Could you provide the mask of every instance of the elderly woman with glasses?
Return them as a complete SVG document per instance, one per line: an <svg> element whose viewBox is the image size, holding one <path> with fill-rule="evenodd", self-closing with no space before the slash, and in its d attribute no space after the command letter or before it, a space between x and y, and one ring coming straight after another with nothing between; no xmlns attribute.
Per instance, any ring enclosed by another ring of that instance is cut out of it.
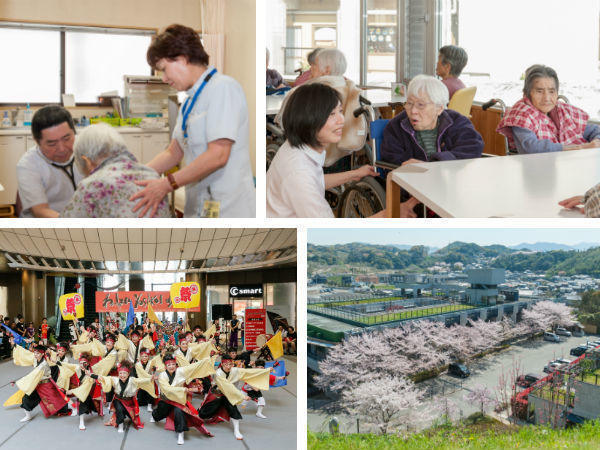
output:
<svg viewBox="0 0 600 450"><path fill-rule="evenodd" d="M439 161L481 157L484 144L482 137L474 128L469 119L457 112L445 109L449 99L448 88L439 80L429 75L418 75L409 83L405 110L390 121L384 130L381 151L381 159L392 164L403 165L427 161Z"/></svg>
<svg viewBox="0 0 600 450"><path fill-rule="evenodd" d="M78 185L72 198L63 211L61 217L138 217L132 210L136 203L128 199L140 189L134 182L159 179L159 175L152 169L139 163L134 156L129 152L123 139L117 131L107 124L98 124L90 126L79 134L74 146L74 161L85 177ZM160 203L155 217L171 217L167 202L165 197Z"/></svg>
<svg viewBox="0 0 600 450"><path fill-rule="evenodd" d="M523 94L523 98L516 102L499 124L497 131L507 137L509 148L515 149L520 153L539 153L600 147L600 127L588 122L589 117L587 113L577 107L558 101L559 80L555 70L547 66L541 65L533 65L526 70Z"/></svg>

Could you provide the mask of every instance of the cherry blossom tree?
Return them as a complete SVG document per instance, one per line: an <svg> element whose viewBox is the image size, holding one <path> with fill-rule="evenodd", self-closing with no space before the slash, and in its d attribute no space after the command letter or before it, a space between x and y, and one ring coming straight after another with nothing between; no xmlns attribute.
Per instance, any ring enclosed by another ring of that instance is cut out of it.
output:
<svg viewBox="0 0 600 450"><path fill-rule="evenodd" d="M464 399L469 402L478 405L480 410L480 414L485 414L486 410L493 404L496 403L492 392L487 386L479 384L472 388L464 395Z"/></svg>
<svg viewBox="0 0 600 450"><path fill-rule="evenodd" d="M411 381L404 377L387 375L380 378L363 382L343 392L341 404L345 410L376 426L382 434L387 434L391 426L400 423L400 418L403 424L413 423L418 415L414 412L423 402L423 392L417 388Z"/></svg>

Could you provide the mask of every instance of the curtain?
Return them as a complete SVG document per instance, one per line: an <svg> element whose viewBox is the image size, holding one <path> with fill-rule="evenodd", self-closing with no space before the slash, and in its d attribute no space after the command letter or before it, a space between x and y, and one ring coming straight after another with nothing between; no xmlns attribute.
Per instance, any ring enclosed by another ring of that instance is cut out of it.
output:
<svg viewBox="0 0 600 450"><path fill-rule="evenodd" d="M224 68L225 55L225 16L226 0L200 0L201 4L201 14L202 40L206 51L210 57L210 63L217 68L218 72L223 72Z"/></svg>

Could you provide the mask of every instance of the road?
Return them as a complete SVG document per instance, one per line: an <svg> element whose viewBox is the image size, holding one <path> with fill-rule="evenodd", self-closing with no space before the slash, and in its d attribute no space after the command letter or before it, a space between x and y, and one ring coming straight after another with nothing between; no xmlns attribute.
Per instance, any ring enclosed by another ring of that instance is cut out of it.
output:
<svg viewBox="0 0 600 450"><path fill-rule="evenodd" d="M445 374L418 384L429 393L424 405L421 409L431 411L436 403L443 397L450 399L457 407L456 419L461 416L466 417L474 412L479 411L477 405L471 404L464 399L467 390L479 385L485 386L496 395L500 375L504 372L509 376L513 366L518 365L522 374L531 372L543 374L543 367L551 360L562 357L569 359L576 359L569 355L570 349L591 340L597 340L596 336L576 337L561 337L562 341L558 343L549 342L539 339L510 347L500 352L488 355L475 361L469 365L471 376L466 379L461 379ZM314 431L325 431L330 417L314 409L308 409L308 427ZM342 415L336 415L341 424L340 430L344 432L357 432L356 418ZM431 420L421 422L419 428L427 427ZM367 428L360 424L360 432L367 432ZM310 398L308 405L312 405Z"/></svg>

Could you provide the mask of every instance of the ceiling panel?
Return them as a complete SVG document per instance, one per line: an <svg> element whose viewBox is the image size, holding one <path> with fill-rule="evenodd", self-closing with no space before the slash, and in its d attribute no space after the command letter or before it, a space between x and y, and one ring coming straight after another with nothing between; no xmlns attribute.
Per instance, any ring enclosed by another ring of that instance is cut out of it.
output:
<svg viewBox="0 0 600 450"><path fill-rule="evenodd" d="M99 243L92 242L88 242L87 245L92 260L103 261L105 261L104 260L101 247Z"/></svg>
<svg viewBox="0 0 600 450"><path fill-rule="evenodd" d="M89 260L93 259L89 252L87 244L86 244L82 242L75 242L74 244L75 250L77 253L79 259L85 260Z"/></svg>
<svg viewBox="0 0 600 450"><path fill-rule="evenodd" d="M105 244L114 242L113 229L111 228L99 228L98 231L99 239L100 237L100 242Z"/></svg>
<svg viewBox="0 0 600 450"><path fill-rule="evenodd" d="M274 230L269 230L265 238L258 248L257 251L261 252L270 250L272 248L272 244L277 238L281 233L282 229L278 229Z"/></svg>
<svg viewBox="0 0 600 450"><path fill-rule="evenodd" d="M252 241L253 235L245 235L247 236L242 236L239 240L233 252L234 255L242 255L246 253L246 250Z"/></svg>
<svg viewBox="0 0 600 450"><path fill-rule="evenodd" d="M221 256L232 256L235 249L240 238L235 238L229 237L231 238L226 239L225 243L221 251Z"/></svg>
<svg viewBox="0 0 600 450"><path fill-rule="evenodd" d="M164 261L168 260L170 245L169 243L158 243L156 246L156 257L155 255L156 260Z"/></svg>
<svg viewBox="0 0 600 450"><path fill-rule="evenodd" d="M141 243L130 243L129 246L129 253L130 261L143 261L143 247Z"/></svg>
<svg viewBox="0 0 600 450"><path fill-rule="evenodd" d="M107 261L126 262L119 267L128 268L131 261L171 261L167 267L174 269L183 267L179 260L201 260L209 258L233 258L233 266L244 261L261 261L250 255L289 247L296 245L296 229L261 229L249 228L245 229L211 228L196 229L176 228L132 228L128 229L120 228L48 228L46 229L12 229L0 230L0 250L21 254L26 262L36 264L27 255L47 257L52 267L52 258L62 259L99 261L100 266ZM80 263L76 261L72 268L83 269Z"/></svg>
<svg viewBox="0 0 600 450"><path fill-rule="evenodd" d="M70 240L64 240L60 241L65 250L64 251L65 256L69 259L78 259L78 256L73 244Z"/></svg>
<svg viewBox="0 0 600 450"><path fill-rule="evenodd" d="M142 243L143 249L143 260L146 261L151 261L155 260L156 248L155 244L149 243L144 243L143 245Z"/></svg>
<svg viewBox="0 0 600 450"><path fill-rule="evenodd" d="M136 228L131 228L127 230L128 234L128 242L131 244L140 244L143 242L142 233L142 229Z"/></svg>
<svg viewBox="0 0 600 450"><path fill-rule="evenodd" d="M97 229L87 228L86 228L82 231L84 231L85 239L86 242L100 242Z"/></svg>
<svg viewBox="0 0 600 450"><path fill-rule="evenodd" d="M156 242L159 243L166 243L170 242L171 234L171 229L167 228L159 228L161 229L157 229L157 238Z"/></svg>
<svg viewBox="0 0 600 450"><path fill-rule="evenodd" d="M153 228L143 228L143 243L148 243L152 244L156 243L156 240L157 230Z"/></svg>
<svg viewBox="0 0 600 450"><path fill-rule="evenodd" d="M187 229L186 238L186 242L196 242L200 240L200 234L201 230L199 229Z"/></svg>
<svg viewBox="0 0 600 450"><path fill-rule="evenodd" d="M42 237L32 237L32 239L36 246L38 250L35 254L36 255L47 256L51 256L51 252L46 242L46 240Z"/></svg>
<svg viewBox="0 0 600 450"><path fill-rule="evenodd" d="M113 235L115 244L119 243L120 244L127 244L128 242L128 236L127 229L123 228L116 228L114 229L113 230Z"/></svg>
<svg viewBox="0 0 600 450"><path fill-rule="evenodd" d="M129 252L129 245L126 243L115 243L116 259L118 261L130 261Z"/></svg>
<svg viewBox="0 0 600 450"><path fill-rule="evenodd" d="M214 239L224 239L228 237L229 233L229 229L227 228L217 228L219 229L215 229Z"/></svg>
<svg viewBox="0 0 600 450"><path fill-rule="evenodd" d="M106 242L101 242L100 244L102 251L103 258L101 258L105 261L115 261L116 259L116 254L114 244Z"/></svg>
<svg viewBox="0 0 600 450"><path fill-rule="evenodd" d="M83 230L84 229L73 228L69 229L69 230L72 242L73 241L85 242L85 236Z"/></svg>
<svg viewBox="0 0 600 450"><path fill-rule="evenodd" d="M44 228L46 229L41 229L41 230L43 237L50 239L57 239L53 228ZM22 234L25 229L20 230L16 229L15 232L19 233L17 234Z"/></svg>
<svg viewBox="0 0 600 450"><path fill-rule="evenodd" d="M54 239L46 239L46 242L50 250L50 255L45 255L50 257L59 258L63 258L64 260L65 256L64 253L58 241Z"/></svg>
<svg viewBox="0 0 600 450"><path fill-rule="evenodd" d="M259 232L254 235L250 244L246 250L246 253L255 253L262 243L266 237L267 236L267 232Z"/></svg>
<svg viewBox="0 0 600 450"><path fill-rule="evenodd" d="M29 235L32 236L39 237L43 237L43 236L40 229L34 228L27 228L26 230Z"/></svg>
<svg viewBox="0 0 600 450"><path fill-rule="evenodd" d="M201 230L201 235L200 240L212 240L214 235L215 229L207 228Z"/></svg>
<svg viewBox="0 0 600 450"><path fill-rule="evenodd" d="M209 251L207 255L208 258L216 257L220 256L220 252L225 242L225 239L216 239L212 241Z"/></svg>
<svg viewBox="0 0 600 450"><path fill-rule="evenodd" d="M200 241L197 246L195 254L193 259L206 259L211 243L211 241Z"/></svg>
<svg viewBox="0 0 600 450"><path fill-rule="evenodd" d="M68 228L55 228L55 233L59 241L71 241L71 236Z"/></svg>
<svg viewBox="0 0 600 450"><path fill-rule="evenodd" d="M184 242L186 239L186 229L184 228L173 228L171 234L171 242Z"/></svg>

